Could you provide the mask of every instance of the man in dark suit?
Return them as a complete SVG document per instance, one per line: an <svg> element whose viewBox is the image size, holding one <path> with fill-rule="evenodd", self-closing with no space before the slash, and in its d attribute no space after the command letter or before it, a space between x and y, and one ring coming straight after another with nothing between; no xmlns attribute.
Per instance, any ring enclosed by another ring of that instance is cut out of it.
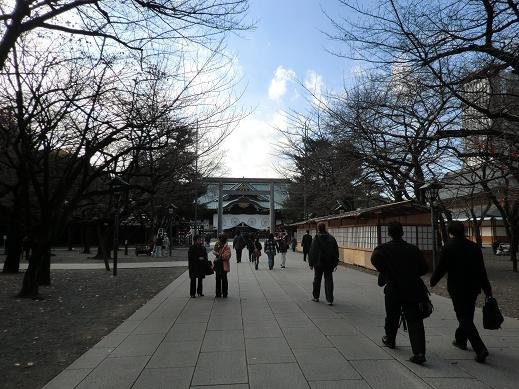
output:
<svg viewBox="0 0 519 389"><path fill-rule="evenodd" d="M388 348L395 348L395 341L402 311L403 311L408 327L410 341L413 353L410 359L412 363L422 364L426 361L425 354L425 334L422 317L419 310L419 305L426 297L426 288L420 277L427 273L428 268L422 253L417 247L403 240L403 226L398 222L391 222L388 226L388 233L392 240L376 247L372 253L371 262L380 273L379 280L379 285L384 287L386 315L385 324L385 335L381 340Z"/></svg>
<svg viewBox="0 0 519 389"><path fill-rule="evenodd" d="M336 239L326 231L326 225L323 223L318 223L318 232L312 242L309 252L309 257L308 261L310 268L314 270L313 295L313 301L318 302L319 300L322 278L324 274L325 286L325 295L328 305L333 305L334 298L333 293L333 272L338 265L339 259L339 251Z"/></svg>
<svg viewBox="0 0 519 389"><path fill-rule="evenodd" d="M448 232L451 238L442 249L438 265L430 279L431 286L435 286L444 275L448 273L447 286L459 324L455 334L454 346L464 350L467 350L467 339L471 344L473 349L476 353L476 361L483 363L489 354L473 322L476 299L482 289L487 296L492 296L492 291L484 263L482 252L479 246L465 237L464 223L457 221L449 223Z"/></svg>
<svg viewBox="0 0 519 389"><path fill-rule="evenodd" d="M306 258L310 250L312 243L312 237L309 232L309 230L308 229L303 237L301 243L302 245L304 257L304 261L306 262Z"/></svg>

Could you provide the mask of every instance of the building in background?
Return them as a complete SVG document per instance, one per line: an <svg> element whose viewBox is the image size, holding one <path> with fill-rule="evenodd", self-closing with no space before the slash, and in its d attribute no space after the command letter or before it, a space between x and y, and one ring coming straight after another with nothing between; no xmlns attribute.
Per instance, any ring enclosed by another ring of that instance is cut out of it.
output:
<svg viewBox="0 0 519 389"><path fill-rule="evenodd" d="M206 192L198 198L200 222L206 232L216 233L218 229L218 216L219 202L221 197L222 215L221 227L223 231L233 234L237 230L247 233L271 230L271 225L278 226L283 224L283 205L288 195L288 180L284 179L254 178L207 178L203 180L207 186ZM273 200L271 205L271 194L273 194ZM271 206L273 210L273 218L272 220Z"/></svg>

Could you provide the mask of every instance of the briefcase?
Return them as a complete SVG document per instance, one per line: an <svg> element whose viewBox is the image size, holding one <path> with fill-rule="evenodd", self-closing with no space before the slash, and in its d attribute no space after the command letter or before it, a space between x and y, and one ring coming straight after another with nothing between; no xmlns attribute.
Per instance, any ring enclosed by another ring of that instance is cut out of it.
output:
<svg viewBox="0 0 519 389"><path fill-rule="evenodd" d="M484 304L483 309L483 326L485 329L494 330L501 328L501 324L505 321L504 320L503 316L498 306L497 300L493 297L487 297Z"/></svg>

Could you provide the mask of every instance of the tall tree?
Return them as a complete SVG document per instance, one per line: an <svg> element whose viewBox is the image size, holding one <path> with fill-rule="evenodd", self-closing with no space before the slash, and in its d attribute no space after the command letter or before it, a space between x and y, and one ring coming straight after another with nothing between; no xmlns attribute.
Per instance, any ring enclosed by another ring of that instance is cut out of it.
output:
<svg viewBox="0 0 519 389"><path fill-rule="evenodd" d="M168 47L173 52L181 50L175 43L183 40L188 40L209 47L213 46L212 42L220 40L226 32L250 28L243 22L248 6L248 0L225 1L221 0L188 0L184 1L166 0L143 1L139 0L49 0L42 1L27 0L0 1L0 69L4 67L8 57L21 37L33 32L52 31L59 34L81 36L93 39L102 46L110 42L124 48L140 52L145 56L156 53L158 46L162 52Z"/></svg>

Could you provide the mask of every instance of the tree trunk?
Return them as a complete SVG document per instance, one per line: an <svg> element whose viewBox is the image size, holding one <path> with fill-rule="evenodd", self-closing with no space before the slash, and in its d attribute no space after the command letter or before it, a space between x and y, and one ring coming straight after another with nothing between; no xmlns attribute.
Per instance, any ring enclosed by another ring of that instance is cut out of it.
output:
<svg viewBox="0 0 519 389"><path fill-rule="evenodd" d="M511 232L510 253L510 258L512 262L513 266L513 272L518 272L517 255L519 239L519 227L515 221L511 227Z"/></svg>
<svg viewBox="0 0 519 389"><path fill-rule="evenodd" d="M481 248L482 246L482 239L481 232L480 228L481 224L475 216L472 220L473 230L477 245Z"/></svg>
<svg viewBox="0 0 519 389"><path fill-rule="evenodd" d="M98 224L96 227L97 236L98 240L98 245L97 254L92 258L97 259L103 259L105 266L106 271L110 271L110 268L108 260L110 257L110 250L108 247L108 243L110 235L108 229L103 230L102 225Z"/></svg>
<svg viewBox="0 0 519 389"><path fill-rule="evenodd" d="M44 256L48 254L50 245L48 242L40 237L37 237L34 242L31 255L29 258L29 266L25 273L23 280L22 288L18 295L20 297L27 297L38 298L39 296L40 275L39 274L43 267ZM50 266L50 256L49 258L49 268Z"/></svg>
<svg viewBox="0 0 519 389"><path fill-rule="evenodd" d="M7 235L6 248L6 253L7 253L3 268L3 273L19 273L20 258L22 253L22 245L21 240L18 233L18 229L15 225L11 224L11 232Z"/></svg>

